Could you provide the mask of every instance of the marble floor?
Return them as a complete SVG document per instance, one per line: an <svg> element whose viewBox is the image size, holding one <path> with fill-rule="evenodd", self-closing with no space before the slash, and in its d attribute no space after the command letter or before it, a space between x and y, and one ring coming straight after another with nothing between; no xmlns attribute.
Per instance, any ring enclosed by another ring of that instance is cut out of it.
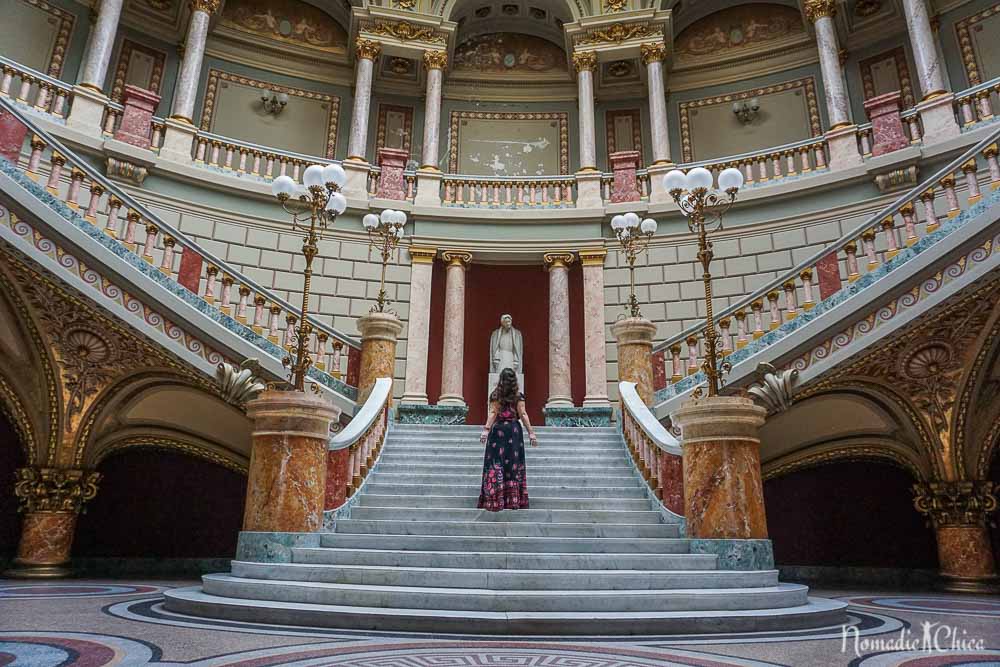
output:
<svg viewBox="0 0 1000 667"><path fill-rule="evenodd" d="M802 631L722 635L606 637L579 638L537 637L528 638L360 632L208 620L169 613L162 608L162 592L169 587L192 585L190 581L73 580L38 583L0 579L0 667L11 665L38 667L128 665L190 665L200 667L292 665L315 665L373 667L639 667L678 665L709 667L777 665L800 666L848 665L852 667L1000 665L1000 598L907 592L813 591L817 595L849 601L849 625Z"/></svg>

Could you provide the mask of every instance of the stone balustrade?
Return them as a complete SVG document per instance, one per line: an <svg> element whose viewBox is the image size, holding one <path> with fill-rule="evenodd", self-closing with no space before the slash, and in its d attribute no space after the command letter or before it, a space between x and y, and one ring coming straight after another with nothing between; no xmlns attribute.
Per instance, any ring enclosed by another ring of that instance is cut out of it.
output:
<svg viewBox="0 0 1000 667"><path fill-rule="evenodd" d="M1000 190L1000 164L997 157L1000 130L996 130L940 172L811 257L715 315L723 354L728 355L809 312L837 293L888 265L908 261L903 251L921 242L933 243L935 232L982 200L984 189ZM685 382L685 389L692 382L686 378L700 373L704 350L705 324L700 322L654 347L654 362L660 364L653 375L664 379L657 391Z"/></svg>
<svg viewBox="0 0 1000 667"><path fill-rule="evenodd" d="M392 378L377 378L371 392L348 426L330 440L326 480L326 511L339 509L355 495L364 483L379 457L388 430L392 388Z"/></svg>
<svg viewBox="0 0 1000 667"><path fill-rule="evenodd" d="M68 84L31 69L0 56L0 96L7 97L41 112L59 118L65 118L68 114L72 98L72 86Z"/></svg>
<svg viewBox="0 0 1000 667"><path fill-rule="evenodd" d="M680 443L652 414L640 397L633 382L621 382L618 387L621 400L621 424L624 437L633 461L653 492L667 510L678 515L684 515L684 494L682 460Z"/></svg>
<svg viewBox="0 0 1000 667"><path fill-rule="evenodd" d="M479 176L467 176L447 174L442 179L442 189L443 205L448 206L479 208L524 208L528 207L549 208L573 207L575 203L574 192L575 177L571 176L563 176L528 178L506 178Z"/></svg>
<svg viewBox="0 0 1000 667"><path fill-rule="evenodd" d="M120 241L124 250L136 254L167 277L201 298L204 308L233 319L259 338L251 341L279 358L293 352L294 328L301 313L297 308L208 252L153 214L140 203L65 148L6 100L0 99L0 107L12 113L24 127L24 135L30 134L30 154L26 165L17 165L31 178L93 226L95 232ZM311 318L312 329L309 348L315 355L313 377L330 387L354 393L349 387L356 385L360 361L360 348L357 342L323 323Z"/></svg>
<svg viewBox="0 0 1000 667"><path fill-rule="evenodd" d="M963 127L968 127L978 123L993 120L1000 112L1000 76L956 94L954 100L957 119Z"/></svg>

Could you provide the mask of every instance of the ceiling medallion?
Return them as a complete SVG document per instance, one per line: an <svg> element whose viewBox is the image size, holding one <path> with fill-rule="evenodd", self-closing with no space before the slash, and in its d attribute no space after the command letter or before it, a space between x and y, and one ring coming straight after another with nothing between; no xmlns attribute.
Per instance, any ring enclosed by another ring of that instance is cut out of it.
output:
<svg viewBox="0 0 1000 667"><path fill-rule="evenodd" d="M113 355L109 343L96 334L86 329L79 328L71 330L64 335L63 339L64 347L68 353L73 353L82 362L93 364L105 363Z"/></svg>

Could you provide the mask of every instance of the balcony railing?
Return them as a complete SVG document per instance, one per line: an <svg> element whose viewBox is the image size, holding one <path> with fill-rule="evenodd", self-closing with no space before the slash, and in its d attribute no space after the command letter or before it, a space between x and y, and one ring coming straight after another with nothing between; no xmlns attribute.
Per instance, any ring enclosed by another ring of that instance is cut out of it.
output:
<svg viewBox="0 0 1000 667"><path fill-rule="evenodd" d="M527 177L472 176L445 174L442 179L442 198L444 206L479 208L503 208L507 209L530 208L558 208L573 207L575 203L574 191L575 177L571 175L559 176Z"/></svg>
<svg viewBox="0 0 1000 667"><path fill-rule="evenodd" d="M956 94L954 102L958 121L965 128L981 122L992 120L1000 113L1000 76Z"/></svg>
<svg viewBox="0 0 1000 667"><path fill-rule="evenodd" d="M24 171L30 178L44 183L46 190L111 239L115 239L127 249L200 298L209 310L233 319L247 329L245 338L280 359L292 348L292 338L301 310L210 253L154 214L124 190L101 175L85 161L76 156L8 100L0 99L0 107L14 115L29 130L31 152ZM314 332L310 345L316 363L309 373L312 378L352 398L356 392L340 378L354 375L360 362L360 347L357 341L310 316ZM179 269L185 269L182 283ZM68 189L61 188L68 179Z"/></svg>
<svg viewBox="0 0 1000 667"><path fill-rule="evenodd" d="M57 118L67 117L72 97L72 86L59 80L0 56L0 96L11 98L20 103L34 108L40 112L52 115Z"/></svg>
<svg viewBox="0 0 1000 667"><path fill-rule="evenodd" d="M797 318L812 318L818 307L844 289L860 291L873 281L881 267L892 268L908 259L907 249L921 243L933 243L946 233L948 223L984 199L980 178L984 176L988 195L1000 188L1000 164L998 160L998 129L918 186L905 194L830 245L756 291L719 312L716 319L722 353L735 363L745 356L741 349ZM657 394L663 399L690 389L703 380L701 370L705 328L700 322L654 347L656 363L663 363L668 386Z"/></svg>

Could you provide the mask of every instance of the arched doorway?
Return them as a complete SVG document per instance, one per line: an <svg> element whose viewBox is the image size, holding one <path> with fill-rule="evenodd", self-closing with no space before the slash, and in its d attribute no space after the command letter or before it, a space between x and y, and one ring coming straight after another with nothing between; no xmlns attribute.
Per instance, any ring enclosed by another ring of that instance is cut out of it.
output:
<svg viewBox="0 0 1000 667"><path fill-rule="evenodd" d="M26 465L24 446L17 431L6 414L0 411L0 567L4 566L15 554L19 540L21 519L17 511L18 502L14 495L15 475L16 470Z"/></svg>

